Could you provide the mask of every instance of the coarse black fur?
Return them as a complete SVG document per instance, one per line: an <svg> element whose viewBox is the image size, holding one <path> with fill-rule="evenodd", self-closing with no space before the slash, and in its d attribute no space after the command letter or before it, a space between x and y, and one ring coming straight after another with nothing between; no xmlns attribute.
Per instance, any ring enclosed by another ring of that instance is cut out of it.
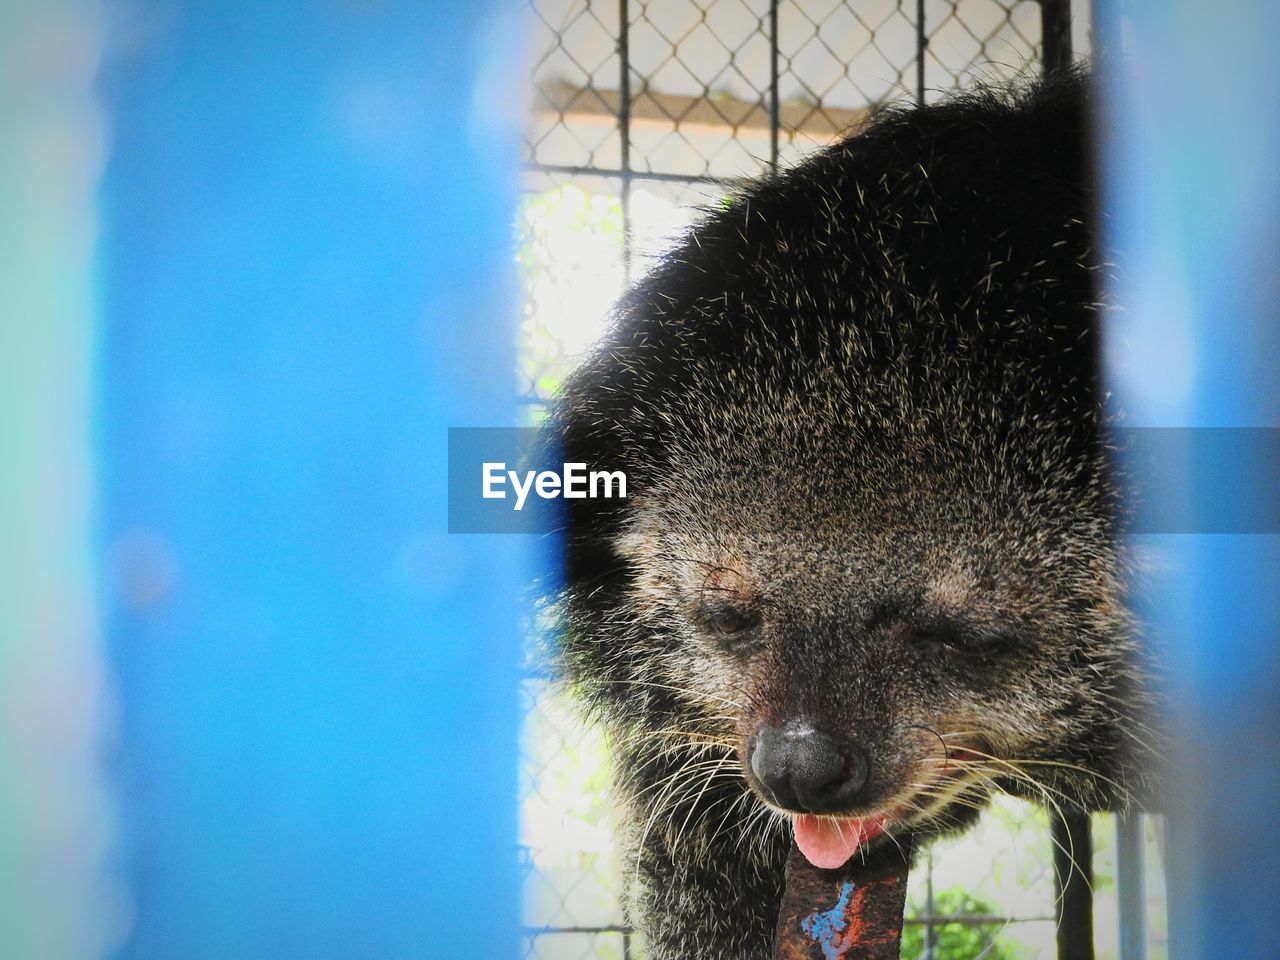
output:
<svg viewBox="0 0 1280 960"><path fill-rule="evenodd" d="M760 725L798 719L857 741L868 754L870 775L850 816L892 814L888 835L925 837L968 824L993 790L1098 810L1125 804L1144 790L1148 731L1115 527L1116 501L1103 450L1096 350L1100 276L1088 142L1088 80L1077 73L1052 81L977 90L927 107L888 110L865 130L787 171L752 184L705 218L619 303L611 330L565 385L555 411L566 459L628 474L628 500L569 500L561 662L575 693L611 736L635 885L631 908L654 960L763 960L769 953L791 828L752 784L745 746Z"/></svg>

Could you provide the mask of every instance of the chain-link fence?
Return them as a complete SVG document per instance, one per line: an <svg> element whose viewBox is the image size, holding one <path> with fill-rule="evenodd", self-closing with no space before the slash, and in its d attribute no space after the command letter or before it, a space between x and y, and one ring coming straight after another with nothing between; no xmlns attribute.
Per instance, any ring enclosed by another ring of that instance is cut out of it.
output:
<svg viewBox="0 0 1280 960"><path fill-rule="evenodd" d="M526 289L519 386L535 413L598 332L612 302L690 222L699 208L718 202L743 180L792 162L858 128L875 108L894 100L929 101L976 79L1000 80L1059 64L1089 45L1087 17L1058 0L533 0L529 4L534 96L528 128L524 200L517 225L518 257ZM537 680L528 681L524 766L523 849L527 956L556 960L641 957L644 946L626 925L619 902L626 871L609 830L605 745ZM963 838L935 846L911 880L903 957L937 960L1053 958L1055 897L1051 842L1043 811L1003 799ZM1094 893L1105 894L1111 876L1105 841L1097 844ZM1094 897L1101 915L1109 909L1104 895Z"/></svg>

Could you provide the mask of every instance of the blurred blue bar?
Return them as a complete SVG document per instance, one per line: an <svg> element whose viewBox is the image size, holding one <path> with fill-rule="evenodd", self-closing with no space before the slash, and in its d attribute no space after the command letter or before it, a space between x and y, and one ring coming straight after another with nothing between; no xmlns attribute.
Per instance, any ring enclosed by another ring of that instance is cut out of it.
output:
<svg viewBox="0 0 1280 960"><path fill-rule="evenodd" d="M94 201L101 171L103 129L93 90L102 46L97 4L89 0L44 0L40 3L0 3L0 958L19 960L79 960L100 955L117 933L119 897L104 868L111 836L98 759L104 703L104 670L96 608L92 529L91 384L94 339L93 278Z"/></svg>
<svg viewBox="0 0 1280 960"><path fill-rule="evenodd" d="M115 763L132 928L119 956L141 960L499 958L516 955L518 917L515 842L519 588L528 570L519 538L446 535L446 428L514 423L514 274L509 239L523 70L519 9L504 0L165 3L111 4L104 86L113 140L102 203L98 443L109 663L119 688L123 726Z"/></svg>
<svg viewBox="0 0 1280 960"><path fill-rule="evenodd" d="M1105 77L1108 244L1126 266L1113 292L1122 308L1108 319L1107 359L1115 409L1128 426L1240 428L1280 426L1280 90L1280 6L1268 0L1247 0L1227 5L1200 0L1133 0L1128 5L1127 64L1111 63ZM1158 662L1167 668L1172 714L1174 790L1168 818L1171 947L1174 960L1217 957L1245 960L1277 957L1274 918L1280 911L1280 753L1280 714L1276 692L1280 687L1280 539L1274 535L1195 535L1138 537L1155 573L1144 611ZM1216 494L1215 478L1231 474L1236 465L1193 455L1179 469L1160 479L1186 504L1208 504ZM1276 498L1274 486L1256 486L1248 496Z"/></svg>
<svg viewBox="0 0 1280 960"><path fill-rule="evenodd" d="M1143 813L1130 811L1116 815L1116 888L1118 904L1119 934L1119 949L1118 960L1147 960L1147 910L1144 854L1146 825Z"/></svg>

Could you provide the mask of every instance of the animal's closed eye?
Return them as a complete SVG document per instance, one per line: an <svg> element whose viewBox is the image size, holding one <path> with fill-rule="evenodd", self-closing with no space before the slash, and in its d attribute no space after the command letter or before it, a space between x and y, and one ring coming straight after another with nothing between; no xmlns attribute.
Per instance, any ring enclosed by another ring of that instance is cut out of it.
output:
<svg viewBox="0 0 1280 960"><path fill-rule="evenodd" d="M716 606L709 608L705 608L700 612L699 621L710 632L724 636L732 636L744 633L760 625L761 619L758 612L745 608L730 606Z"/></svg>
<svg viewBox="0 0 1280 960"><path fill-rule="evenodd" d="M919 625L910 631L910 641L919 646L940 648L950 653L983 659L1001 654L1016 644L1016 638L1009 634L997 631L975 629L954 624Z"/></svg>

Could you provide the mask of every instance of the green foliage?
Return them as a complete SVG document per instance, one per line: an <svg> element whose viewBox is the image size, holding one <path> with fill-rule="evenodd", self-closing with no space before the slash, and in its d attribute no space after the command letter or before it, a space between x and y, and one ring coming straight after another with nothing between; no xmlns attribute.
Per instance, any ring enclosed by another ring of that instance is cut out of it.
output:
<svg viewBox="0 0 1280 960"><path fill-rule="evenodd" d="M1003 922L971 923L948 922L934 926L937 941L932 960L1024 960L1025 953L1015 945L1002 942L991 942L999 935ZM960 887L945 889L937 894L934 901L936 915L949 917L985 916L997 913L991 904L972 896ZM926 927L921 924L909 924L903 929L901 960L920 960L925 957Z"/></svg>

